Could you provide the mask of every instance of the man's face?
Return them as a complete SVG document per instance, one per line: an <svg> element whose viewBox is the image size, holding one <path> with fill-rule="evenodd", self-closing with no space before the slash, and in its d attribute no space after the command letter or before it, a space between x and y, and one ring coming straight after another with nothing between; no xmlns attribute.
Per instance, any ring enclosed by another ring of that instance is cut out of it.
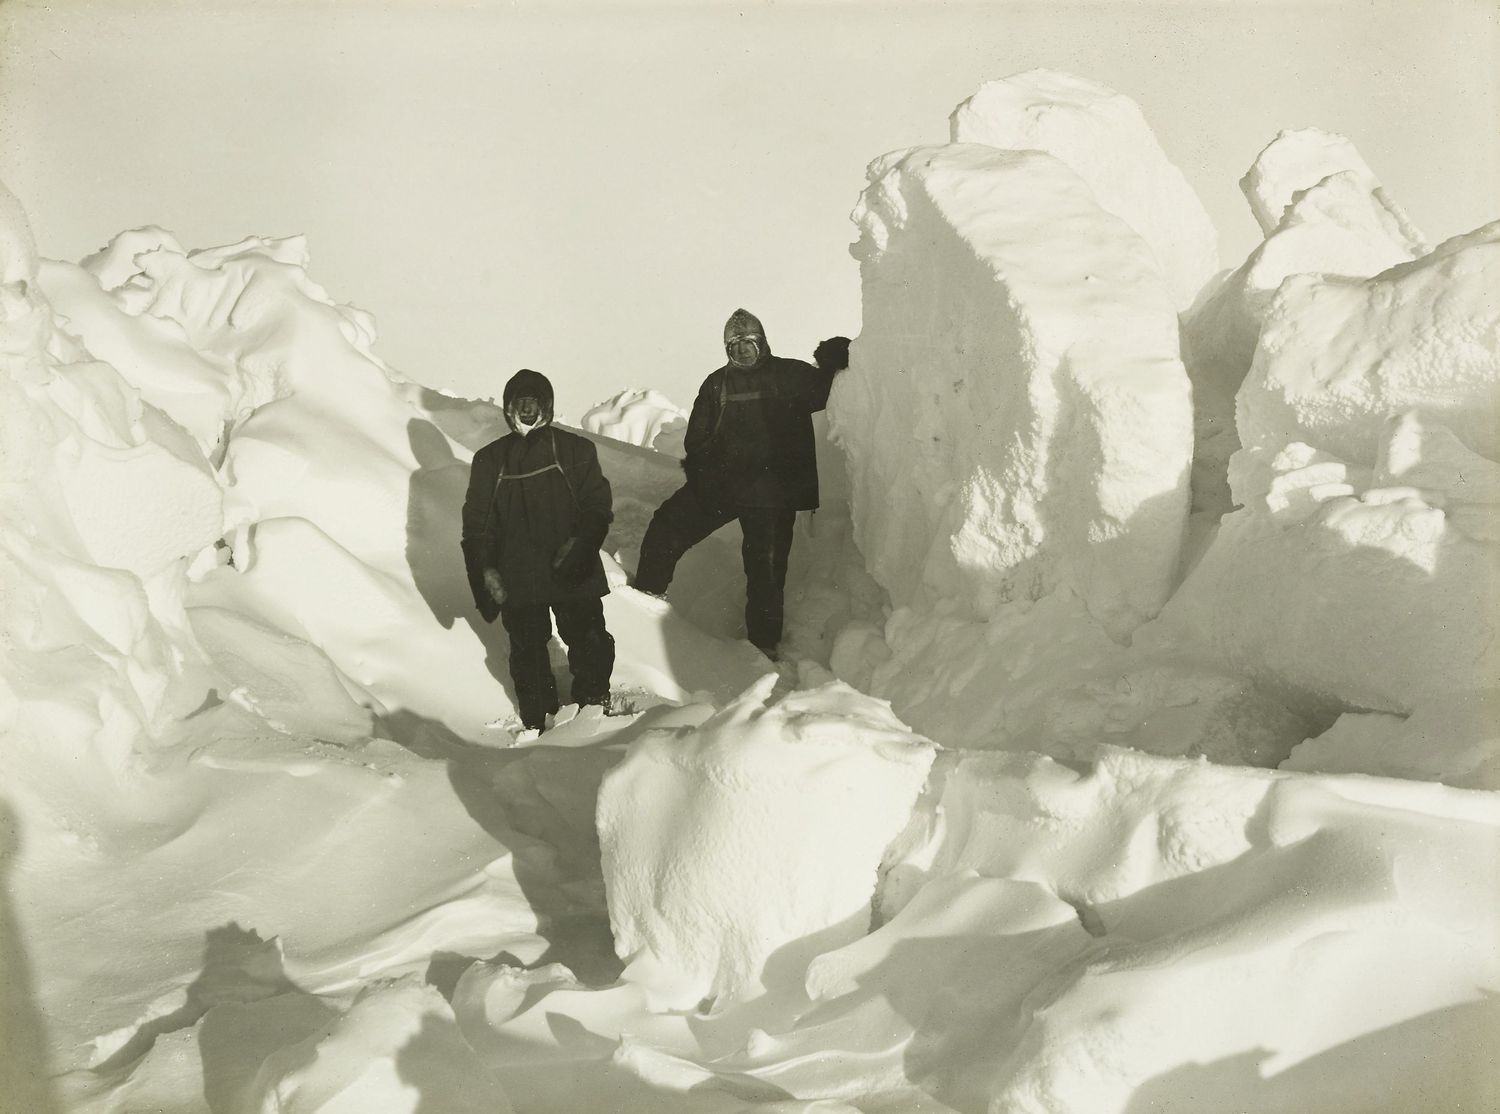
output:
<svg viewBox="0 0 1500 1114"><path fill-rule="evenodd" d="M727 350L730 360L735 366L744 368L753 366L758 362L761 352L760 342L755 336L741 335L732 338L727 345Z"/></svg>
<svg viewBox="0 0 1500 1114"><path fill-rule="evenodd" d="M542 410L540 400L533 396L525 395L514 400L512 404L512 415L517 424L527 426L535 426L541 418Z"/></svg>

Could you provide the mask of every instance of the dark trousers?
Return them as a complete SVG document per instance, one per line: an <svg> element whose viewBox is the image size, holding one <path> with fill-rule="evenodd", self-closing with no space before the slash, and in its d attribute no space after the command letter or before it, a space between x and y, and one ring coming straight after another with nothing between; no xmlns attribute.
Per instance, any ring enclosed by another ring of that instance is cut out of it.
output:
<svg viewBox="0 0 1500 1114"><path fill-rule="evenodd" d="M746 578L747 599L745 617L748 640L765 652L772 652L781 639L784 619L783 593L796 516L792 508L716 507L706 504L686 484L662 503L653 516L643 539L633 586L646 592L664 596L680 558L692 547L718 529L738 518L743 533L742 560Z"/></svg>
<svg viewBox="0 0 1500 1114"><path fill-rule="evenodd" d="M542 729L547 714L558 711L559 701L547 645L552 634L552 617L556 616L557 632L567 649L567 658L572 678L572 701L578 704L606 704L615 653L614 640L605 627L602 600L596 596L550 604L545 603L502 606L499 614L510 641L509 669L516 692L517 710L525 727Z"/></svg>

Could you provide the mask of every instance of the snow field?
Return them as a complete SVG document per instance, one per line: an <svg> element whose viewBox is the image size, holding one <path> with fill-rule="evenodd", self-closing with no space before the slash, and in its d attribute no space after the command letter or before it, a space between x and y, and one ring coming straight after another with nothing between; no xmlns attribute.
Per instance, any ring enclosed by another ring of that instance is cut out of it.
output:
<svg viewBox="0 0 1500 1114"><path fill-rule="evenodd" d="M801 1111L1468 1110L1500 1096L1483 1072L1500 1025L1493 665L1494 333L1492 229L1428 252L1345 146L1284 136L1261 158L1249 193L1288 252L1262 252L1263 302L1228 284L1188 319L1190 365L1218 339L1206 307L1233 305L1255 356L1192 371L1240 397L1235 458L1197 433L1176 333L1184 274L1161 257L1198 239L1169 167L1125 100L1077 78L1030 74L994 94L987 113L1052 153L961 143L878 159L859 210L867 321L830 408L851 491L801 528L787 643L811 659L770 666L734 636L738 555L729 540L695 550L668 606L622 586L649 509L679 481L672 457L594 434L617 497L607 605L630 715L563 709L549 733L523 747L507 729L503 637L473 618L454 540L468 454L500 430L498 411L408 383L373 355L373 321L315 286L299 238L188 252L160 229L127 233L81 266L38 263L18 203L0 193L0 545L5 555L0 940L11 1047L32 1058L0 1081L29 1114L54 1111ZM1243 505L1225 518L1200 500L1202 554L1181 584L1190 464ZM592 420L644 443L668 408L648 393L623 393ZM1114 120L1098 165L1072 153Z"/></svg>

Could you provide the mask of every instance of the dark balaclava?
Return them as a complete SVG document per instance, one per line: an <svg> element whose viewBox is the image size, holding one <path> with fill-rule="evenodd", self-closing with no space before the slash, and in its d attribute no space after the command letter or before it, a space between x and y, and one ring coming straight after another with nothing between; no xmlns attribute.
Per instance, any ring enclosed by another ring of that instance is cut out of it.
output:
<svg viewBox="0 0 1500 1114"><path fill-rule="evenodd" d="M752 314L742 308L736 310L729 318L724 329L724 344L733 366L743 368L758 367L770 354L761 322ZM750 341L755 347L755 359L747 361L735 358L735 346L737 341Z"/></svg>
<svg viewBox="0 0 1500 1114"><path fill-rule="evenodd" d="M549 380L542 374L529 369L521 369L505 384L502 399L506 422L513 431L524 434L549 425L553 419L554 393Z"/></svg>

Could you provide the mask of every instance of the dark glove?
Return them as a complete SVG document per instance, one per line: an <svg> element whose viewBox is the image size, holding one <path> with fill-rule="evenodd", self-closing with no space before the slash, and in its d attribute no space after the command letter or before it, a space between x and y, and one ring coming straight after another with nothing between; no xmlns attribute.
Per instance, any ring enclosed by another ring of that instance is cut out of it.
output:
<svg viewBox="0 0 1500 1114"><path fill-rule="evenodd" d="M554 574L558 582L567 587L576 587L585 581L592 570L593 559L597 551L591 550L575 537L569 537L557 550L551 563Z"/></svg>

